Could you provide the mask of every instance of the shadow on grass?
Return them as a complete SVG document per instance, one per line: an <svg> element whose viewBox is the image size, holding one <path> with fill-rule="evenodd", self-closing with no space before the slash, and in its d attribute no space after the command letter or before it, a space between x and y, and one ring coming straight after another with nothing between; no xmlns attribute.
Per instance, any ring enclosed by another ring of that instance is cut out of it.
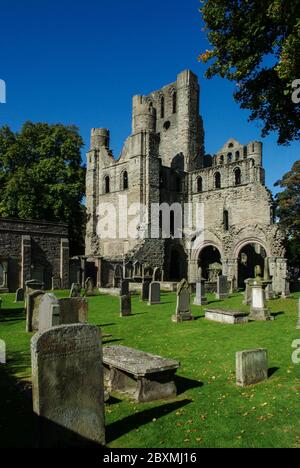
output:
<svg viewBox="0 0 300 468"><path fill-rule="evenodd" d="M161 406L150 409L148 409L124 418L108 425L106 428L106 437L107 443L109 443L136 429L137 429L153 421L153 419L159 420L161 418L193 402L187 399L182 401L165 404Z"/></svg>
<svg viewBox="0 0 300 468"><path fill-rule="evenodd" d="M272 377L276 372L280 370L280 368L276 367L272 367L274 368L270 368L268 371L268 378Z"/></svg>
<svg viewBox="0 0 300 468"><path fill-rule="evenodd" d="M285 313L281 311L282 312L271 313L271 317L272 316L275 318L279 316L286 314Z"/></svg>
<svg viewBox="0 0 300 468"><path fill-rule="evenodd" d="M121 403L123 401L115 397L111 396L110 395L109 399L106 404L108 404L110 406Z"/></svg>
<svg viewBox="0 0 300 468"><path fill-rule="evenodd" d="M114 326L117 324L115 323L107 323L109 324L95 325L99 328L102 328L110 326Z"/></svg>
<svg viewBox="0 0 300 468"><path fill-rule="evenodd" d="M175 382L177 390L177 394L180 395L191 389L203 387L204 386L203 382L201 382L190 379L180 376L175 376Z"/></svg>
<svg viewBox="0 0 300 468"><path fill-rule="evenodd" d="M125 341L123 339L119 339L105 340L105 338L103 344L106 345L113 343Z"/></svg>
<svg viewBox="0 0 300 468"><path fill-rule="evenodd" d="M21 321L25 319L25 313L24 308L18 308L14 309L0 309L0 322L14 322Z"/></svg>

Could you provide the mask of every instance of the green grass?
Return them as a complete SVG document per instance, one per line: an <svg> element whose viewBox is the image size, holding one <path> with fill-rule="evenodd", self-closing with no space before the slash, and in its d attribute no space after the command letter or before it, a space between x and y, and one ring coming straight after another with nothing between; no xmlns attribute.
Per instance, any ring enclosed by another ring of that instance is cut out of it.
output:
<svg viewBox="0 0 300 468"><path fill-rule="evenodd" d="M162 294L162 305L150 307L140 302L137 296L133 298L133 317L119 318L119 298L104 296L88 298L90 322L100 326L104 334L112 334L112 338L103 341L107 344L124 345L181 361L177 384L179 394L176 399L148 404L137 404L114 396L106 406L107 443L109 447L139 448L256 447L300 447L300 365L294 365L291 360L293 340L300 339L300 332L296 330L298 293L292 299L271 301L268 306L276 316L276 321L233 326L206 321L203 317L203 308L193 307L193 312L198 320L181 324L173 324L170 319L175 310L176 294ZM8 364L0 367L0 446L22 447L31 445L34 425L29 391L19 382L30 381L30 334L25 333L25 316L21 306L13 303L14 295L1 295L3 301L0 316L0 338L7 343ZM240 350L264 347L269 350L269 366L272 371L268 381L246 389L238 388L235 384L235 353ZM226 301L218 302L210 295L210 306L249 311L248 307L242 306L242 295L236 294ZM67 292L58 292L59 297L67 296Z"/></svg>

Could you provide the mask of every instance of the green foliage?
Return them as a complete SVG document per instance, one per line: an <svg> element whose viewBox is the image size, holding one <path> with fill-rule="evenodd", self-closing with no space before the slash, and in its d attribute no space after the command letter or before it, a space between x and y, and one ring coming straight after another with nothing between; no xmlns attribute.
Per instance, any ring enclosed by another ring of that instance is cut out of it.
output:
<svg viewBox="0 0 300 468"><path fill-rule="evenodd" d="M300 263L300 161L296 161L293 166L290 172L284 175L282 179L275 184L283 189L276 197L277 212L277 216L283 228L287 230L289 237L288 246L289 258L292 265L299 267Z"/></svg>
<svg viewBox="0 0 300 468"><path fill-rule="evenodd" d="M204 5L201 9L208 33L208 37L213 48L202 54L199 59L205 63L211 60L213 61L206 73L208 79L216 75L236 82L238 89L235 94L235 98L242 108L251 111L250 120L260 119L264 124L262 135L265 136L274 131L278 132L278 144L285 144L300 138L300 106L293 103L292 98L293 89L292 85L293 81L300 78L300 0L204 0Z"/></svg>
<svg viewBox="0 0 300 468"><path fill-rule="evenodd" d="M82 201L85 191L85 169L82 165L80 153L83 143L76 127L58 124L54 125L26 122L19 133L13 133L7 125L0 129L0 216L27 219L66 222L69 226L72 253L81 253L84 243L84 235L85 211Z"/></svg>
<svg viewBox="0 0 300 468"><path fill-rule="evenodd" d="M133 297L133 316L126 318L119 318L119 297L101 296L89 298L89 322L100 327L104 335L112 334L110 338L103 337L105 346L118 345L128 346L168 358L176 359L181 362L177 382L178 396L174 400L140 404L126 400L123 396L115 395L106 405L106 435L108 448L138 448L143 447L151 449L226 447L240 448L249 447L300 447L299 426L300 366L292 363L292 342L300 337L300 330L296 331L298 294L291 299L270 301L268 305L277 318L274 322L256 322L234 326L210 322L204 319L204 308L193 307L193 313L197 320L176 325L170 321L176 307L176 294L162 294L162 305L150 307ZM11 447L32 446L32 436L33 420L31 399L21 390L20 379L31 380L30 356L30 335L25 330L25 316L21 305L14 304L14 294L0 296L3 300L0 316L0 336L7 344L8 360L6 366L0 366L0 446ZM244 349L260 348L267 348L269 352L269 368L273 370L268 381L248 388L238 388L235 383L235 353ZM249 307L242 305L243 295L237 294L219 303L212 294L208 296L212 306L227 309L249 311ZM59 297L68 297L68 292L54 292Z"/></svg>

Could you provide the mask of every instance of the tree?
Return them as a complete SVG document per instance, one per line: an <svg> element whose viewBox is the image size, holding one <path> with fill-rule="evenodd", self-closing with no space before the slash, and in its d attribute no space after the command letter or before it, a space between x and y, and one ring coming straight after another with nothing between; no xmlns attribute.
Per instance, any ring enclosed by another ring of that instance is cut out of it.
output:
<svg viewBox="0 0 300 468"><path fill-rule="evenodd" d="M67 223L69 227L71 253L81 253L84 245L85 208L82 203L85 192L85 169L82 164L81 153L83 142L76 127L58 124L54 125L26 122L19 133L15 133L7 126L0 128L0 216L36 220L44 220Z"/></svg>
<svg viewBox="0 0 300 468"><path fill-rule="evenodd" d="M284 190L276 195L277 216L282 227L288 231L288 246L289 258L293 266L300 267L300 160L295 162L291 171L284 175L282 179L274 185L280 187Z"/></svg>
<svg viewBox="0 0 300 468"><path fill-rule="evenodd" d="M206 73L207 77L219 76L236 82L238 89L233 96L243 109L251 110L250 121L260 119L263 123L262 137L266 136L273 131L278 132L278 144L287 144L300 138L300 105L293 102L293 96L298 94L294 87L300 85L300 63L300 0L206 0L201 10L205 22L209 40L213 48L200 55L199 60L205 63L213 60Z"/></svg>

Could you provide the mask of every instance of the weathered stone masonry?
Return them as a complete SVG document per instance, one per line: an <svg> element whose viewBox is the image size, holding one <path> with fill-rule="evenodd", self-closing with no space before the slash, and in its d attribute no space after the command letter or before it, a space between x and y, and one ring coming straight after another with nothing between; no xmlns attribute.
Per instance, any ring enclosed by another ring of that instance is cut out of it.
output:
<svg viewBox="0 0 300 468"><path fill-rule="evenodd" d="M26 280L35 279L43 281L46 289L52 289L52 278L55 277L62 288L69 288L69 253L68 226L64 224L57 224L48 222L36 221L38 222L6 219L0 218L0 269L2 273L2 281L0 277L0 290L5 290L14 291L20 287L24 287Z"/></svg>
<svg viewBox="0 0 300 468"><path fill-rule="evenodd" d="M87 155L87 209L88 217L86 243L86 257L96 265L98 285L108 286L113 285L121 270L124 277L140 280L159 268L164 279L174 281L186 277L192 283L196 282L200 265L208 278L207 262L216 263L216 257L223 273L231 280L235 280L237 285L243 283L245 275L249 274L252 254L247 245L253 248L253 263L260 252L268 256L274 289L278 292L282 292L288 264L285 259L284 236L273 220L273 201L271 193L265 186L265 173L262 160L263 152L262 143L255 141L245 146L232 138L213 156L205 154L203 120L199 114L200 90L197 77L189 70L178 74L177 81L147 96L134 96L133 101L132 133L126 141L119 159L115 159L109 147L109 130L96 128L91 132L91 148ZM188 238L178 239L153 239L143 238L143 232L151 229L159 220L151 218L151 203L166 203L171 205L176 202L182 205L202 203L204 207L204 228L200 233L196 228L196 220L192 219L194 232ZM144 206L148 215L140 218L140 238L121 237L102 239L97 234L98 204L111 203L118 208L119 196L126 196L128 205L139 202Z"/></svg>

